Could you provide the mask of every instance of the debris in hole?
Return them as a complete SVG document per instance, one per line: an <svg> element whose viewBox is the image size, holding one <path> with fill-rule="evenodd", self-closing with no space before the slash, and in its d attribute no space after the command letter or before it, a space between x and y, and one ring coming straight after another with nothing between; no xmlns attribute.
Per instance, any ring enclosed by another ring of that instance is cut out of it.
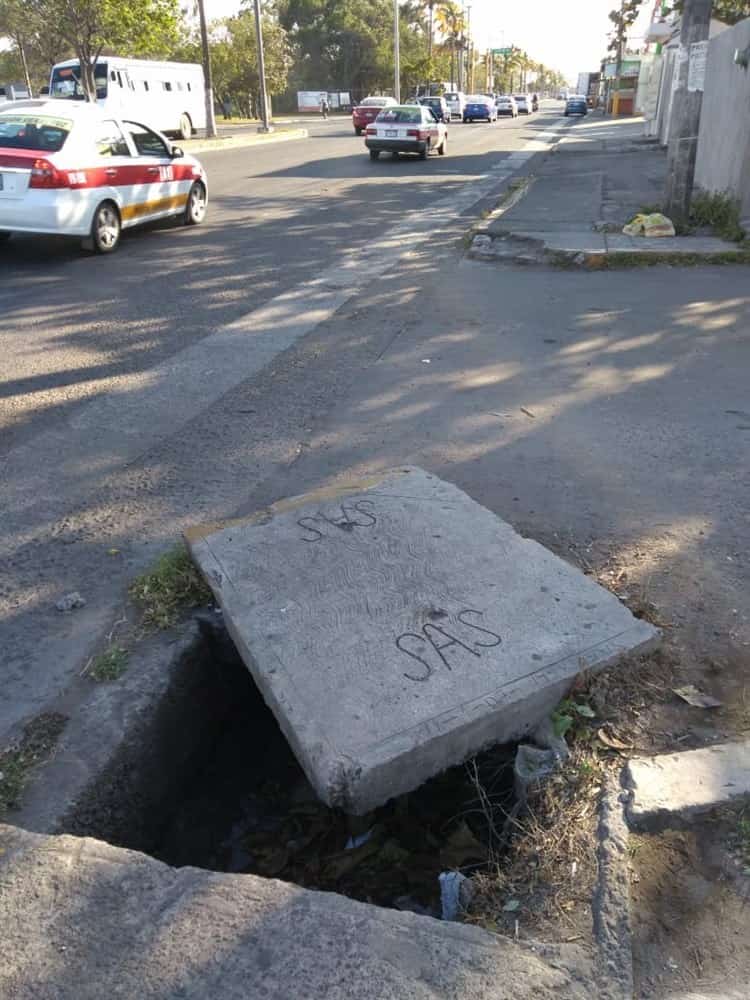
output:
<svg viewBox="0 0 750 1000"><path fill-rule="evenodd" d="M705 709L721 707L723 703L719 700L698 690L695 686L690 684L677 688L673 688L674 693L680 698L688 704L694 707Z"/></svg>
<svg viewBox="0 0 750 1000"><path fill-rule="evenodd" d="M439 874L439 880L441 899L442 919L446 921L457 921L461 914L468 906L471 900L471 883L461 872L451 871Z"/></svg>
<svg viewBox="0 0 750 1000"><path fill-rule="evenodd" d="M375 903L437 915L441 912L439 874L450 868L460 868L465 876L487 868L489 856L499 857L498 832L513 806L512 770L513 746L497 746L477 756L470 767L461 765L448 769L405 796L393 799L360 821L320 802L296 760L271 711L267 708L221 622L208 613L201 617L201 629L205 637L205 672L226 706L220 711L213 707L213 726L195 759L180 758L186 771L168 782L174 793L169 812L156 824L157 838L147 851L174 867L193 866L223 871L250 872ZM214 694L204 693L196 710L215 701ZM485 807L477 807L478 786L486 797Z"/></svg>
<svg viewBox="0 0 750 1000"><path fill-rule="evenodd" d="M345 850L351 850L362 846L368 842L371 838L375 829L374 827L364 833L355 837L350 837L345 847Z"/></svg>

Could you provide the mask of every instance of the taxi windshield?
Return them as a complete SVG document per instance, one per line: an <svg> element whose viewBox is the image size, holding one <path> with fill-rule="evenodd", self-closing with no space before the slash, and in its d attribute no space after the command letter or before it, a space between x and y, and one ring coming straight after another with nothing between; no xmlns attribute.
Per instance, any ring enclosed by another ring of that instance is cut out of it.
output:
<svg viewBox="0 0 750 1000"><path fill-rule="evenodd" d="M81 71L80 64L64 66L58 66L53 69L51 79L50 96L54 98L63 98L77 100L85 100L85 94L81 80ZM107 98L108 66L107 62L97 62L94 68L94 74L97 99Z"/></svg>
<svg viewBox="0 0 750 1000"><path fill-rule="evenodd" d="M73 126L73 121L45 115L14 113L0 115L0 148L20 149L44 152L57 152L62 148Z"/></svg>

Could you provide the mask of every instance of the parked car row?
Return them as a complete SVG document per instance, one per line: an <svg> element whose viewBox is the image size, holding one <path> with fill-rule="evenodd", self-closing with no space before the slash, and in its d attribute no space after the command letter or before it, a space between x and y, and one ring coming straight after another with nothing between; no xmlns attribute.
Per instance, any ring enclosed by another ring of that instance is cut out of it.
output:
<svg viewBox="0 0 750 1000"><path fill-rule="evenodd" d="M392 97L379 96L367 98L354 108L352 117L355 134L360 135L365 131L365 144L372 160L377 160L382 152L416 154L424 160L432 151L444 156L447 151L448 128L455 106L460 105L463 122L486 121L493 124L501 114L517 117L520 113L529 114L538 109L537 95L471 95L467 97L457 92L441 96L431 96L409 99L399 106Z"/></svg>
<svg viewBox="0 0 750 1000"><path fill-rule="evenodd" d="M510 116L514 118L521 114L530 114L537 111L539 106L537 94L498 95L488 94L467 95L459 91L449 91L442 95L433 95L413 97L404 102L404 106L425 106L431 108L438 120L448 124L456 117L465 122L484 121L495 122L499 116ZM361 135L369 123L373 122L383 108L396 106L395 98L383 96L369 96L353 108L352 116L353 126L357 135Z"/></svg>

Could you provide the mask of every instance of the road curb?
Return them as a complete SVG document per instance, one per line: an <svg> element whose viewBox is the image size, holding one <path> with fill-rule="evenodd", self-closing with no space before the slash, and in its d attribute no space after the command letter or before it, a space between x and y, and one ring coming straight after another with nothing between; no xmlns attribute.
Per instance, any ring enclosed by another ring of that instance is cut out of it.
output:
<svg viewBox="0 0 750 1000"><path fill-rule="evenodd" d="M534 184L535 177L532 173L510 181L506 190L495 208L483 219L472 227L471 232L474 236L479 235L487 235L492 238L493 233L490 227L495 222L524 198Z"/></svg>
<svg viewBox="0 0 750 1000"><path fill-rule="evenodd" d="M595 968L599 1000L633 1000L634 987L628 853L628 827L623 799L627 797L616 778L610 775L605 784L599 806L598 842L597 849L598 877L592 900L593 931L596 951Z"/></svg>
<svg viewBox="0 0 750 1000"><path fill-rule="evenodd" d="M261 146L300 139L309 138L309 131L305 129L288 129L270 133L252 133L245 136L232 136L225 138L189 140L189 144L184 145L185 151L191 153L210 152L256 146Z"/></svg>
<svg viewBox="0 0 750 1000"><path fill-rule="evenodd" d="M601 270L623 270L639 267L666 265L674 267L691 267L706 264L720 265L733 264L750 265L750 250L739 248L708 252L695 251L688 248L678 251L662 251L650 249L636 250L589 250L573 247L564 249L552 248L541 239L507 231L500 233L496 230L491 234L478 230L472 230L473 239L467 255L474 259L504 263L551 265L562 269Z"/></svg>

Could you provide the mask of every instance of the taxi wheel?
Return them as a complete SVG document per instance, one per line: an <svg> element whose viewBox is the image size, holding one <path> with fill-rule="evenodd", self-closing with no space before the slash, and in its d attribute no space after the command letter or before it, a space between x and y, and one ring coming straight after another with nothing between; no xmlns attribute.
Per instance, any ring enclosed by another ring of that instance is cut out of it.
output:
<svg viewBox="0 0 750 1000"><path fill-rule="evenodd" d="M447 152L447 134L443 140L443 141L438 148L439 155L445 155Z"/></svg>
<svg viewBox="0 0 750 1000"><path fill-rule="evenodd" d="M372 149L369 151L370 159L373 160L378 160L380 156L380 151L378 150Z"/></svg>
<svg viewBox="0 0 750 1000"><path fill-rule="evenodd" d="M206 190L204 186L200 181L195 181L192 186L189 193L185 209L184 222L187 225L197 225L204 221L206 210Z"/></svg>
<svg viewBox="0 0 750 1000"><path fill-rule="evenodd" d="M112 253L119 244L121 232L121 223L119 214L115 205L109 201L102 202L95 212L92 224L91 239L94 251L101 254Z"/></svg>
<svg viewBox="0 0 750 1000"><path fill-rule="evenodd" d="M428 139L425 146L424 150L419 153L419 158L422 160L426 160L431 150L430 143L429 139Z"/></svg>
<svg viewBox="0 0 750 1000"><path fill-rule="evenodd" d="M188 114L184 113L180 118L179 134L181 139L186 140L191 139L193 132L192 123Z"/></svg>

